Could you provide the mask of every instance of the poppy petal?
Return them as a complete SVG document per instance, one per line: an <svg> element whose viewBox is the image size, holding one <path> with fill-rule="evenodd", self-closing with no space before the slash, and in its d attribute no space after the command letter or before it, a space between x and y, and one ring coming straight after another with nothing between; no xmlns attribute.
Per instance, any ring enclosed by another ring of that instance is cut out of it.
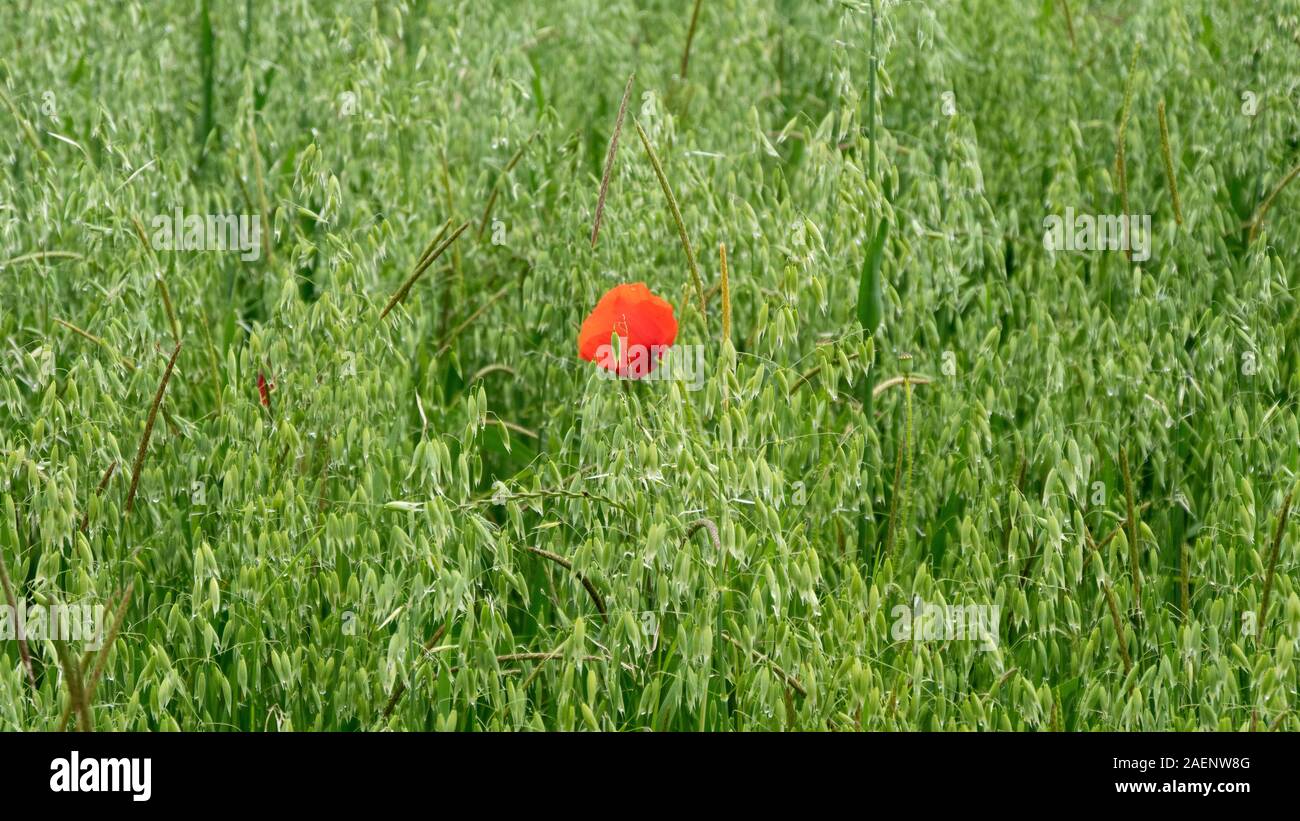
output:
<svg viewBox="0 0 1300 821"><path fill-rule="evenodd" d="M629 357L645 356L675 343L678 327L671 304L652 293L643 282L617 285L605 293L581 326L578 343L580 357L610 370L616 370L623 376L628 369ZM615 362L609 352L610 338L616 334L624 348L623 362ZM635 376L643 375L653 369L659 357L652 355L642 367L632 367Z"/></svg>

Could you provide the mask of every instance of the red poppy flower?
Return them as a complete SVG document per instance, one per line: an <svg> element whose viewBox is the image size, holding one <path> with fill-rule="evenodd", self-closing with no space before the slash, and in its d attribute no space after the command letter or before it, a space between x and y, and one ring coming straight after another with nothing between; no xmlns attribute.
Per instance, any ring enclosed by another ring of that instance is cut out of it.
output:
<svg viewBox="0 0 1300 821"><path fill-rule="evenodd" d="M269 387L263 373L259 371L257 383L257 386L260 397L261 404L269 409L270 405Z"/></svg>
<svg viewBox="0 0 1300 821"><path fill-rule="evenodd" d="M578 340L579 356L623 377L639 378L650 373L661 357L675 341L678 327L671 304L650 292L645 283L620 284L606 292L582 325Z"/></svg>

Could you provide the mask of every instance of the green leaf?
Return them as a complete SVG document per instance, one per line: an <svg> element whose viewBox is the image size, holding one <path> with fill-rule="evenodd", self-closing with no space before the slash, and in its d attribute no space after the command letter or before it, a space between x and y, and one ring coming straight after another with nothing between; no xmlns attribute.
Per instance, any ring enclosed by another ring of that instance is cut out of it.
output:
<svg viewBox="0 0 1300 821"><path fill-rule="evenodd" d="M866 253L861 271L857 309L858 318L864 331L872 335L879 326L883 317L883 305L880 273L884 247L888 232L888 220L881 218L876 233Z"/></svg>

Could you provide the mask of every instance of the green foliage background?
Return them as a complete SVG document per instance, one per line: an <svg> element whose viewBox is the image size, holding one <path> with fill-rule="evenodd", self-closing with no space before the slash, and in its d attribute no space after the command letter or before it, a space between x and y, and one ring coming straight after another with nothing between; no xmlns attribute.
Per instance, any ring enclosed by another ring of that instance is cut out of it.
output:
<svg viewBox="0 0 1300 821"><path fill-rule="evenodd" d="M1036 2L881 2L877 123L868 122L870 1L703 0L685 79L679 77L691 0L498 2L81 2L17 0L0 24L0 547L17 595L33 603L102 602L135 583L92 704L96 729L1296 729L1296 542L1282 535L1268 614L1250 635L1297 457L1297 186L1281 191L1251 243L1246 222L1296 162L1300 12L1294 3L1069 0ZM705 386L606 382L576 356L576 328L607 287L642 280L677 306L681 344L706 345ZM1049 253L1040 240L1047 214L1121 212L1115 157L1125 84L1134 88L1125 141L1130 211L1153 215L1152 259L1131 266L1121 253ZM52 643L33 642L35 692L13 640L0 644L0 728L54 729L69 700ZM154 251L135 228L175 211L261 215L269 252L251 262L234 253ZM1001 607L996 650L966 640L898 641L892 608L914 602ZM856 317L864 250L882 218L891 224L882 262L883 327L865 340ZM677 233L632 119L645 127L677 197L711 300L701 316ZM183 341L128 516L130 469L174 339L158 278L165 282ZM473 224L387 318L378 314L446 219ZM597 248L588 242L602 167L624 84L637 72ZM1155 113L1165 99L1184 222L1175 224ZM1135 554L1126 528L1093 552L1127 515L1122 447L1142 514ZM721 341L718 244L731 259L732 341ZM907 369L931 381L884 388L864 415L862 382L882 385ZM258 373L275 383L269 412L258 403Z"/></svg>

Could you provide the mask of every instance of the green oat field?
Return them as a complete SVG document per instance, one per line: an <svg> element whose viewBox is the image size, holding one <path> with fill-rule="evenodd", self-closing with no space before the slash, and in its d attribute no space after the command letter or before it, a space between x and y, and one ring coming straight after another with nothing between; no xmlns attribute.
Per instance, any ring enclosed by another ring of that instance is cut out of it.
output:
<svg viewBox="0 0 1300 821"><path fill-rule="evenodd" d="M1299 730L1300 558L1291 502L1300 466L1300 221L1300 3L1193 0L321 0L5 0L0 30L0 730L921 730ZM580 332L618 357L652 339L672 345L638 374L580 353ZM654 296L616 303L601 296L637 282Z"/></svg>

